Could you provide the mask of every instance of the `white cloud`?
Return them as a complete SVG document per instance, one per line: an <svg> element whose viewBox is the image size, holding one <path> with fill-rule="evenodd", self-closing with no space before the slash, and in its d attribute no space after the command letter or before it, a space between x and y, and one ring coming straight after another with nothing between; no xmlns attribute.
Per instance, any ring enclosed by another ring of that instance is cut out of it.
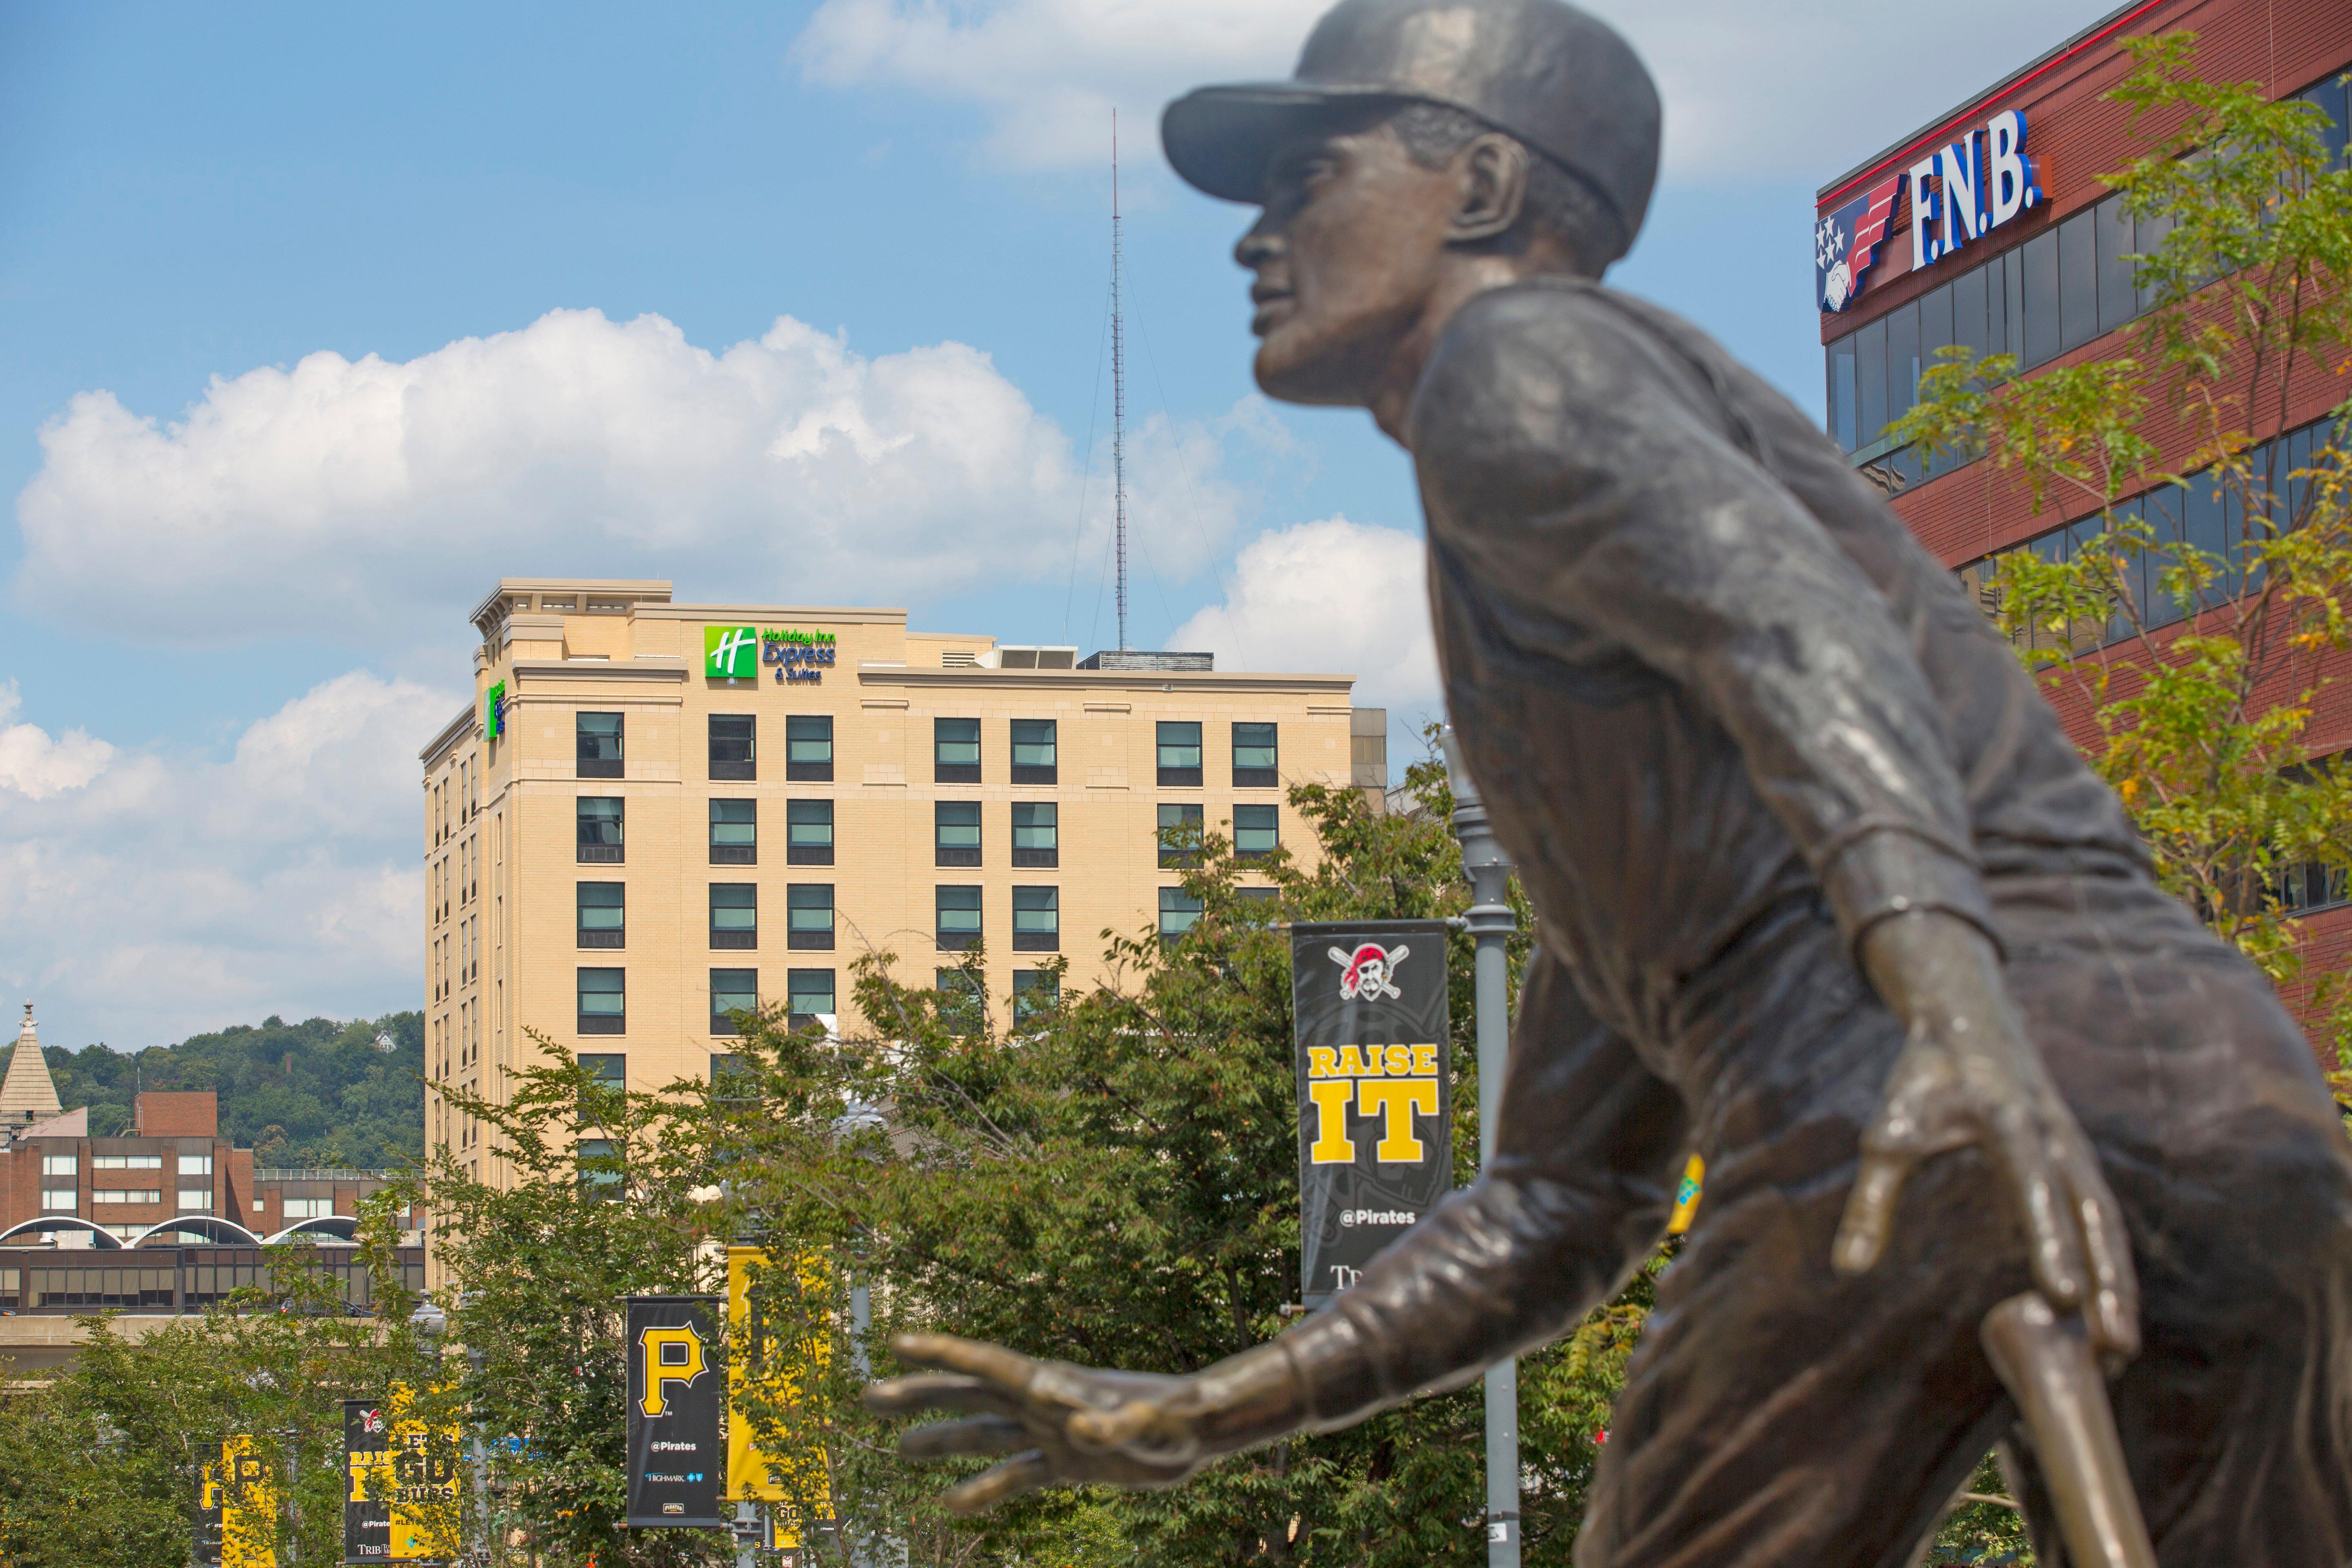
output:
<svg viewBox="0 0 2352 1568"><path fill-rule="evenodd" d="M81 736L87 760L73 784L40 793L0 788L0 984L37 1002L48 1043L78 1047L98 1037L131 1049L268 1014L366 1016L414 1004L422 975L423 882L414 836L419 810L414 748L462 705L465 696L356 671L327 681L246 729L228 759L157 750L121 751Z"/></svg>
<svg viewBox="0 0 2352 1568"><path fill-rule="evenodd" d="M1443 710L1426 593L1423 542L1414 534L1334 517L1265 532L1244 546L1233 567L1234 588L1223 603L1204 607L1175 632L1169 647L1214 651L1225 667L1277 671L1333 671L1357 675L1356 703L1388 707L1395 722L1411 731Z"/></svg>
<svg viewBox="0 0 2352 1568"><path fill-rule="evenodd" d="M452 631L452 616L501 574L685 577L679 591L784 603L893 602L986 581L1064 578L1075 542L1088 559L1108 525L1109 486L1085 487L1068 438L977 350L950 342L870 358L788 316L760 338L712 353L656 315L616 324L595 311L556 310L521 331L457 342L404 363L323 353L214 382L176 423L138 416L104 390L79 395L40 431L45 463L17 500L26 556L15 584L19 604L56 616L87 616L132 636L198 644L287 632L399 644ZM1223 550L1243 501L1218 473L1225 438L1268 440L1254 399L1220 422L1146 421L1129 435L1135 522L1161 574L1183 581Z"/></svg>
<svg viewBox="0 0 2352 1568"><path fill-rule="evenodd" d="M1822 183L2104 14L2108 0L1987 0L1958 14L1943 5L1859 6L1823 0L1682 0L1675 5L1596 0L1588 6L1622 29L1657 76L1666 104L1668 175L1701 179L1771 174ZM824 0L796 45L795 58L807 79L836 86L890 84L981 107L989 116L984 154L1012 167L1100 166L1106 158L1109 106L1120 106L1124 143L1155 144L1158 111L1168 100L1202 82L1287 77L1305 37L1329 0Z"/></svg>
<svg viewBox="0 0 2352 1568"><path fill-rule="evenodd" d="M54 739L37 725L0 723L0 791L11 791L35 802L61 792L83 788L104 768L112 754L112 748L78 728ZM21 696L14 679L0 686L0 720L5 720L21 705Z"/></svg>

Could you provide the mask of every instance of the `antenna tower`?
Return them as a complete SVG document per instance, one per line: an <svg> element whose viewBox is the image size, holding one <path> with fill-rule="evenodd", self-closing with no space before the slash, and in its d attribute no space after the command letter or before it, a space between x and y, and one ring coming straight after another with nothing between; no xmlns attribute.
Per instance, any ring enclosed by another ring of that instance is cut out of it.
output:
<svg viewBox="0 0 2352 1568"><path fill-rule="evenodd" d="M1124 482L1123 444L1124 424L1123 328L1121 313L1121 223L1118 202L1116 107L1112 108L1111 337L1114 391L1114 424L1113 445L1115 485L1116 594L1118 650L1128 650L1128 580L1127 497Z"/></svg>

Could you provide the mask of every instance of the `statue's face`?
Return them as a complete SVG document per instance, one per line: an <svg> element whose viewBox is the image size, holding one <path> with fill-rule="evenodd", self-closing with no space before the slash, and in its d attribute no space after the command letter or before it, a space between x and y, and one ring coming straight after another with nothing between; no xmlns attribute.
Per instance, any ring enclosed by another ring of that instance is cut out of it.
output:
<svg viewBox="0 0 2352 1568"><path fill-rule="evenodd" d="M1306 138L1277 153L1272 163L1262 217L1235 247L1236 260L1255 274L1252 331L1262 340L1254 365L1257 384L1271 396L1296 403L1359 405L1370 402L1398 346L1421 319L1439 281L1448 227L1461 198L1458 182L1450 170L1423 168L1384 124Z"/></svg>

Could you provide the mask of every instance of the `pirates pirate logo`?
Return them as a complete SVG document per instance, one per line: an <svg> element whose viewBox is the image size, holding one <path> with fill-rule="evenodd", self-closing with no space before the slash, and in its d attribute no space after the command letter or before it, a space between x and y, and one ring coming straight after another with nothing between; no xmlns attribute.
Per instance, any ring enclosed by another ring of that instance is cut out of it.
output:
<svg viewBox="0 0 2352 1568"><path fill-rule="evenodd" d="M1391 950L1374 942L1364 942L1350 952L1335 946L1327 950L1328 956L1342 969L1339 985L1341 999L1349 1001L1401 998L1402 991L1391 982L1396 968L1410 953L1410 948L1402 943Z"/></svg>
<svg viewBox="0 0 2352 1568"><path fill-rule="evenodd" d="M1843 311L1862 290L1867 273L1888 230L1902 181L1898 174L1817 221L1815 232L1817 297L1822 310L1831 312Z"/></svg>

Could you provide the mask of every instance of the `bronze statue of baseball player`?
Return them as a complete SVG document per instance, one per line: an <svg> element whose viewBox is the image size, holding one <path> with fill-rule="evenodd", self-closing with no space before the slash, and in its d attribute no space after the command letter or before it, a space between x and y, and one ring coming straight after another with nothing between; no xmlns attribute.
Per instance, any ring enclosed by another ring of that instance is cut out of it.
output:
<svg viewBox="0 0 2352 1568"><path fill-rule="evenodd" d="M1221 1455L1474 1380L1487 1363L1557 1337L1612 1292L1660 1238L1686 1154L1706 1156L1706 1200L1631 1365L1577 1554L1584 1568L1898 1568L1990 1444L2011 1439L2043 1561L2089 1568L2342 1568L2352 1557L2352 1152L2302 1036L2261 974L2156 887L2137 837L1998 637L1815 424L1689 324L1599 281L1639 231L1657 167L1660 105L1645 68L1615 32L1558 0L1344 0L1318 23L1290 82L1202 89L1169 106L1162 138L1177 173L1207 193L1264 208L1235 253L1253 275L1259 385L1290 402L1363 406L1416 462L1448 706L1467 762L1540 919L1516 1028L1496 1160L1367 1269L1360 1285L1276 1340L1190 1377L1096 1371L940 1335L898 1341L901 1360L938 1370L875 1385L875 1408L964 1413L906 1436L905 1453L1011 1456L947 1495L965 1510L1055 1482L1172 1485Z"/></svg>

